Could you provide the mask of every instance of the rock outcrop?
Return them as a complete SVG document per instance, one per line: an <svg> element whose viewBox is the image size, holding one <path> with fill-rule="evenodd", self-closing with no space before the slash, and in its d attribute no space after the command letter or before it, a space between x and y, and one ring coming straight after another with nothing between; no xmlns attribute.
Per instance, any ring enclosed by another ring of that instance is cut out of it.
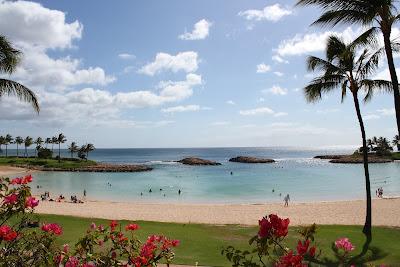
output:
<svg viewBox="0 0 400 267"><path fill-rule="evenodd" d="M261 158L251 157L243 156L239 156L234 158L229 159L230 162L247 163L253 163L251 164L258 163L273 163L276 161L272 159Z"/></svg>
<svg viewBox="0 0 400 267"><path fill-rule="evenodd" d="M214 161L213 161L202 159L201 158L189 157L190 158L185 158L181 160L177 161L178 162L187 165L205 165L203 166L210 165L214 166L216 165L220 165L222 164Z"/></svg>

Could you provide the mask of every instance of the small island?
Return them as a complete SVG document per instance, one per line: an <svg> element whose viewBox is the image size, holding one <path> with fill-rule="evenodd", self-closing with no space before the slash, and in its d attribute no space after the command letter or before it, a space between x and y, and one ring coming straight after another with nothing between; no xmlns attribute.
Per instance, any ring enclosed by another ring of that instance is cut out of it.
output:
<svg viewBox="0 0 400 267"><path fill-rule="evenodd" d="M203 159L194 157L188 157L190 158L185 158L181 160L178 161L176 161L185 165L190 165L207 166L207 165L212 166L220 165L222 164L214 161L212 161Z"/></svg>
<svg viewBox="0 0 400 267"><path fill-rule="evenodd" d="M316 159L322 159L329 160L330 163L356 164L364 163L363 162L363 156L362 154L358 152L350 155L322 155L314 157ZM381 155L374 153L369 153L368 156L368 163L389 163L400 159L400 154L398 151L397 153L393 153L385 155Z"/></svg>
<svg viewBox="0 0 400 267"><path fill-rule="evenodd" d="M273 163L276 161L272 159L262 158L251 157L243 156L239 156L234 158L229 159L229 162L246 163L254 164L265 163Z"/></svg>

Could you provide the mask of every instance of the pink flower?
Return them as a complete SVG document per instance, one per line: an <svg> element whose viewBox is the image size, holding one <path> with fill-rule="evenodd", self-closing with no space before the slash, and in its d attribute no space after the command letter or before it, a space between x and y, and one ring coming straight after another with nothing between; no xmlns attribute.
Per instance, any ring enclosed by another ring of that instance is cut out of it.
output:
<svg viewBox="0 0 400 267"><path fill-rule="evenodd" d="M69 245L68 244L64 244L63 247L63 251L64 253L68 253L69 249Z"/></svg>
<svg viewBox="0 0 400 267"><path fill-rule="evenodd" d="M288 232L288 228L290 221L287 217L287 219L282 219L276 215L275 214L271 214L267 217L265 217L260 220L259 221L259 230L258 234L259 238L274 237L278 238L286 236Z"/></svg>
<svg viewBox="0 0 400 267"><path fill-rule="evenodd" d="M297 253L300 255L305 255L307 252L309 247L310 241L311 240L307 240L303 242L299 240L298 243L297 247L296 250L297 248Z"/></svg>
<svg viewBox="0 0 400 267"><path fill-rule="evenodd" d="M95 223L93 223L95 222L91 223L90 228L93 230L95 230L97 227Z"/></svg>
<svg viewBox="0 0 400 267"><path fill-rule="evenodd" d="M355 249L354 245L350 242L348 238L339 238L339 239L335 241L335 245L337 249L341 249L345 251L346 253L354 250Z"/></svg>
<svg viewBox="0 0 400 267"><path fill-rule="evenodd" d="M114 220L113 219L110 223L111 231L114 231L116 227L117 225L118 227L118 222Z"/></svg>
<svg viewBox="0 0 400 267"><path fill-rule="evenodd" d="M79 263L78 259L77 259L74 257L70 257L67 262L66 261L65 267L77 267Z"/></svg>
<svg viewBox="0 0 400 267"><path fill-rule="evenodd" d="M131 230L129 231L134 231L140 228L139 227L137 224L130 224L125 227L125 228L127 231Z"/></svg>
<svg viewBox="0 0 400 267"><path fill-rule="evenodd" d="M17 238L18 235L17 232L13 231L12 228L6 225L2 225L4 226L0 226L0 238L6 241L11 241Z"/></svg>
<svg viewBox="0 0 400 267"><path fill-rule="evenodd" d="M32 182L33 180L32 175L27 175L21 180L23 181L20 183L25 184Z"/></svg>
<svg viewBox="0 0 400 267"><path fill-rule="evenodd" d="M10 184L14 185L17 184L21 184L22 182L22 178L17 178L19 177L12 179L10 183Z"/></svg>
<svg viewBox="0 0 400 267"><path fill-rule="evenodd" d="M25 207L28 208L33 208L37 206L38 206L39 202L39 200L37 200L33 197L29 196L26 200L25 203Z"/></svg>
<svg viewBox="0 0 400 267"><path fill-rule="evenodd" d="M8 204L12 205L15 204L18 200L18 195L14 193L10 195L4 197L4 204L6 205L10 205Z"/></svg>
<svg viewBox="0 0 400 267"><path fill-rule="evenodd" d="M41 228L43 231L53 234L57 235L61 235L62 233L62 229L59 225L54 223L49 223L51 224L43 224Z"/></svg>

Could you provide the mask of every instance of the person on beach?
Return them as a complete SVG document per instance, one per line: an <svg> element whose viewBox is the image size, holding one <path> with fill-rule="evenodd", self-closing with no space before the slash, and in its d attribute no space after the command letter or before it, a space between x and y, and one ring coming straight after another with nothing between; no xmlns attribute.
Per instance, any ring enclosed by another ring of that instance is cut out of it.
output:
<svg viewBox="0 0 400 267"><path fill-rule="evenodd" d="M284 199L285 204L283 205L286 207L288 207L288 202L290 201L290 197L289 194L287 194Z"/></svg>

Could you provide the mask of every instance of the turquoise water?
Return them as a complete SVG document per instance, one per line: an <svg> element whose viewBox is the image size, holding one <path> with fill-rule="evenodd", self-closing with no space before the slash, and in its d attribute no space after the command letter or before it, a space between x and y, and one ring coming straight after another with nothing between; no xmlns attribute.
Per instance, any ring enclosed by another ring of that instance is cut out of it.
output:
<svg viewBox="0 0 400 267"><path fill-rule="evenodd" d="M293 201L320 201L364 199L365 195L364 175L362 165L331 164L326 160L311 159L316 155L327 153L342 153L346 151L327 151L272 148L210 148L206 149L100 149L92 153L91 158L102 162L119 163L138 163L149 164L155 169L151 172L135 173L89 173L43 172L34 174L34 186L41 185L40 191L49 191L54 195L62 193L68 197L75 194L81 196L85 188L88 198L100 200L158 202L186 202L205 203L209 202L230 203L257 203L281 201L283 195L288 193ZM370 164L372 195L378 187L383 186L385 196L400 196L400 162L384 164ZM238 155L248 155L273 158L278 161L273 164L245 164L228 162L229 158ZM196 156L221 162L222 166L187 166L171 161L180 159L187 156ZM179 188L183 194L178 195ZM151 187L152 193L148 192Z"/></svg>

